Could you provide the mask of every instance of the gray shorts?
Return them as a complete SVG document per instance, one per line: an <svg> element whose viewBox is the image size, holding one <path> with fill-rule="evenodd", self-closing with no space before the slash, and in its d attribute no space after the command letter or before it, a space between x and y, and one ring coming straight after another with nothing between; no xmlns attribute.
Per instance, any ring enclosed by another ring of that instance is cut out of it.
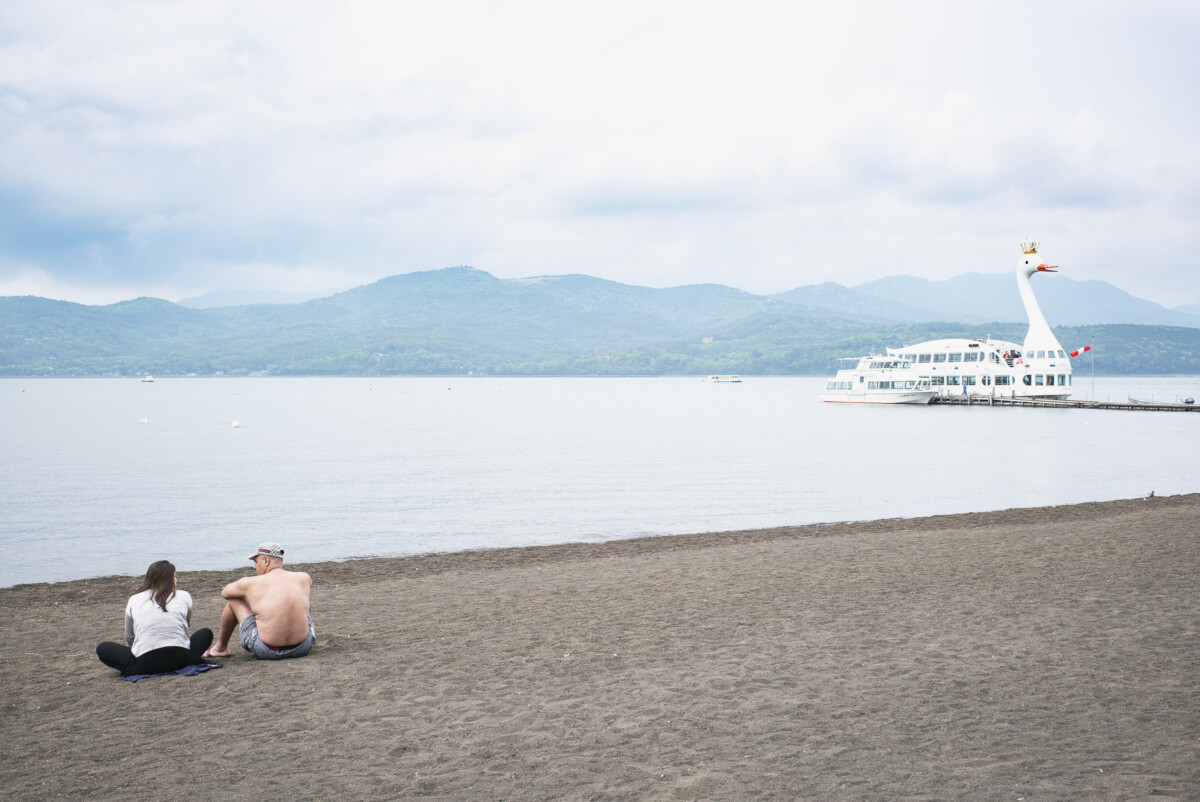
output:
<svg viewBox="0 0 1200 802"><path fill-rule="evenodd" d="M290 648L282 649L275 649L265 644L260 638L258 634L255 614L249 614L241 621L239 629L241 646L259 659L283 659L303 656L309 653L315 641L315 631L311 615L308 616L308 633L305 639L301 643Z"/></svg>

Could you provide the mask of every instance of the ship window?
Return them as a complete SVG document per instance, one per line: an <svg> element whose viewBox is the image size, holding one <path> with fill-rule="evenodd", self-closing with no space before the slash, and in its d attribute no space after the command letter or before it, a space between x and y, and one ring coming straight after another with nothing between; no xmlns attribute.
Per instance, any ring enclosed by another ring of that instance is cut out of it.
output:
<svg viewBox="0 0 1200 802"><path fill-rule="evenodd" d="M982 378L982 385L987 386L991 384L991 377L985 374Z"/></svg>
<svg viewBox="0 0 1200 802"><path fill-rule="evenodd" d="M976 381L976 377L972 375L967 375L962 377L964 385L975 385Z"/></svg>
<svg viewBox="0 0 1200 802"><path fill-rule="evenodd" d="M916 355L912 354L904 354L902 358L907 360L912 361L916 359Z"/></svg>
<svg viewBox="0 0 1200 802"><path fill-rule="evenodd" d="M1041 373L1034 376L1035 386L1044 386L1044 377Z"/></svg>
<svg viewBox="0 0 1200 802"><path fill-rule="evenodd" d="M1046 386L1054 386L1055 382L1055 378L1053 374L1046 375Z"/></svg>
<svg viewBox="0 0 1200 802"><path fill-rule="evenodd" d="M868 389L871 390L878 389L879 382L875 381L870 381L872 382L868 382Z"/></svg>
<svg viewBox="0 0 1200 802"><path fill-rule="evenodd" d="M1060 373L1058 377L1058 382L1059 386L1066 386L1067 382L1066 381L1066 376Z"/></svg>
<svg viewBox="0 0 1200 802"><path fill-rule="evenodd" d="M1060 358L1065 358L1066 355L1062 349L1060 349L1057 351L1059 359Z"/></svg>
<svg viewBox="0 0 1200 802"><path fill-rule="evenodd" d="M1003 385L1005 386L1010 384L1010 377L1006 375L995 376L995 384L999 386Z"/></svg>
<svg viewBox="0 0 1200 802"><path fill-rule="evenodd" d="M991 362L995 363L999 363L999 358L997 354L993 352L990 355Z"/></svg>
<svg viewBox="0 0 1200 802"><path fill-rule="evenodd" d="M859 376L859 383L861 383L864 381L864 377L863 376Z"/></svg>
<svg viewBox="0 0 1200 802"><path fill-rule="evenodd" d="M953 385L957 386L959 383L959 376L946 376L946 385Z"/></svg>
<svg viewBox="0 0 1200 802"><path fill-rule="evenodd" d="M964 362L976 362L979 356L977 352L967 352L964 356Z"/></svg>
<svg viewBox="0 0 1200 802"><path fill-rule="evenodd" d="M948 355L944 354L933 354L933 363L942 363L946 362L947 356Z"/></svg>
<svg viewBox="0 0 1200 802"><path fill-rule="evenodd" d="M918 362L922 364L931 362L931 354L920 354L918 358Z"/></svg>
<svg viewBox="0 0 1200 802"><path fill-rule="evenodd" d="M836 382L831 381L827 383L827 390L832 390L836 389L835 384L836 386Z"/></svg>
<svg viewBox="0 0 1200 802"><path fill-rule="evenodd" d="M1023 383L1027 386L1031 385L1032 380L1030 375L1027 374L1022 377Z"/></svg>
<svg viewBox="0 0 1200 802"><path fill-rule="evenodd" d="M960 353L950 353L949 356L949 362L953 363L957 362L961 362L963 355Z"/></svg>
<svg viewBox="0 0 1200 802"><path fill-rule="evenodd" d="M1046 357L1045 356L1045 351L1041 350L1037 351L1037 358L1041 359Z"/></svg>
<svg viewBox="0 0 1200 802"><path fill-rule="evenodd" d="M945 378L940 376L936 376L931 378L931 386L944 386L945 382Z"/></svg>

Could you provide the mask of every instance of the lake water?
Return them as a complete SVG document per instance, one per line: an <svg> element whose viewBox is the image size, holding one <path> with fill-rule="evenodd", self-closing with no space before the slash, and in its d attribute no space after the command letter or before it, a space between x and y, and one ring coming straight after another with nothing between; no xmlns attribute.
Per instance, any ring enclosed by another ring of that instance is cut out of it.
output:
<svg viewBox="0 0 1200 802"><path fill-rule="evenodd" d="M742 384L710 384L699 378L181 378L145 383L130 379L0 379L0 549L0 585L140 573L155 559L171 559L181 570L243 568L259 540L280 540L290 560L303 562L975 511L1200 491L1200 414L1038 409L850 406L819 403L817 377L747 377ZM1095 378L1076 376L1076 396L1124 401L1129 395L1168 401L1200 394L1199 378Z"/></svg>

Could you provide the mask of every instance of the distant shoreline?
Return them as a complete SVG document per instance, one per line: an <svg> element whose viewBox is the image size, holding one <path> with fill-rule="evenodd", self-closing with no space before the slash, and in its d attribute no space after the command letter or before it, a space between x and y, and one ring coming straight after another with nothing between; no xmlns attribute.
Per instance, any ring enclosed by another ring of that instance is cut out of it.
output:
<svg viewBox="0 0 1200 802"><path fill-rule="evenodd" d="M929 527L953 527L1002 526L1011 521L1022 521L1032 516L1048 515L1059 520L1069 520L1149 502L1156 505L1200 504L1200 493L1173 495L1038 507L912 517L820 523L716 532L658 535L545 545L515 546L426 553L401 556L355 557L315 562L287 562L287 567L333 578L424 571L422 575L449 570L469 570L479 566L513 565L614 556L653 554L687 548L767 542L784 539L838 536L863 532L900 532ZM23 583L0 587L0 593L23 588L63 588L76 584L107 585L140 581L141 572L67 580ZM229 577L247 572L241 566L224 569L179 570L180 583L225 584Z"/></svg>

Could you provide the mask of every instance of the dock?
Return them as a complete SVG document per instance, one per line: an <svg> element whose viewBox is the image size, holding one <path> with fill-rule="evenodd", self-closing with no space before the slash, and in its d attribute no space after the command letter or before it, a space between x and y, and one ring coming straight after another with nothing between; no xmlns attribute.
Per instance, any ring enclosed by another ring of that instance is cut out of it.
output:
<svg viewBox="0 0 1200 802"><path fill-rule="evenodd" d="M930 405L985 406L1030 407L1146 411L1165 411L1200 412L1200 406L1193 404L1144 401L1119 402L1103 401L1008 398L978 395L949 395L932 398Z"/></svg>

